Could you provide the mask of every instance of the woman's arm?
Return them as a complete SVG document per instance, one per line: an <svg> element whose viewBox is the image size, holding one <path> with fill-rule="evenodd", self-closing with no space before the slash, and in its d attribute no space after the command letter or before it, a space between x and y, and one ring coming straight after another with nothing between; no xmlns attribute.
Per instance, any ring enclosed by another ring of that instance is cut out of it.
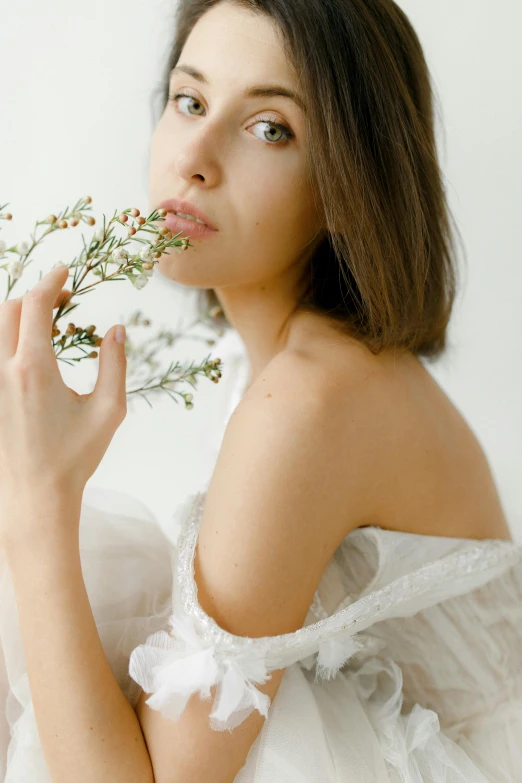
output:
<svg viewBox="0 0 522 783"><path fill-rule="evenodd" d="M127 410L126 382L126 357L123 343L116 340L119 330L114 327L106 333L101 347L98 377L93 392L81 396L64 384L51 341L53 310L59 306L69 269L61 266L52 269L26 295L0 303L0 544L5 552L14 587L27 670L42 747L54 783L98 783L102 781L146 783L153 780L151 765L137 718L114 679L99 638L82 575L79 548L79 525L82 495L87 482L97 468Z"/></svg>
<svg viewBox="0 0 522 783"><path fill-rule="evenodd" d="M49 337L53 312L67 269L52 269L27 295L0 304L0 536L14 588L26 664L37 726L53 783L134 783L200 783L232 780L262 725L255 716L215 746L216 754L207 752L215 738L206 734L206 715L196 705L193 722L168 722L142 702L139 713L130 707L112 674L99 637L83 579L79 543L79 525L82 493L126 413L125 352L113 328L103 339L97 383L92 394L78 395L64 384ZM317 381L317 367L286 357L272 361L258 384L254 384L229 422L207 500L198 551L200 598L206 608L238 635L266 635L298 629L303 622L317 583L347 521L340 500L352 486L339 461L339 446L345 443L334 414L336 403L330 384ZM276 674L264 687L273 694L280 681Z"/></svg>
<svg viewBox="0 0 522 783"><path fill-rule="evenodd" d="M5 545L5 554L14 587L31 694L43 752L53 783L152 783L154 779L151 762L137 716L114 678L100 641L83 579L79 550L78 523L82 499L62 497L38 501L21 500L19 515L34 514L41 527L41 534L28 541L21 537Z"/></svg>
<svg viewBox="0 0 522 783"><path fill-rule="evenodd" d="M194 564L198 603L223 629L238 636L261 637L295 632L302 626L325 567L342 538L349 532L351 521L356 522L369 486L364 487L365 451L339 416L346 408L348 394L353 401L353 432L360 432L364 403L360 392L335 383L334 372L326 374L304 358L286 355L276 358L250 388L229 420L207 495L199 528ZM179 718L173 722L145 703L151 694L143 692L136 707L153 764L156 783L233 783L264 723L264 717L256 710L231 731L214 730L209 719L217 686L210 687L211 700L202 699L194 692ZM255 687L275 700L285 669L273 670L271 680ZM168 691L168 666L158 679ZM187 663L184 670L189 678L194 674Z"/></svg>

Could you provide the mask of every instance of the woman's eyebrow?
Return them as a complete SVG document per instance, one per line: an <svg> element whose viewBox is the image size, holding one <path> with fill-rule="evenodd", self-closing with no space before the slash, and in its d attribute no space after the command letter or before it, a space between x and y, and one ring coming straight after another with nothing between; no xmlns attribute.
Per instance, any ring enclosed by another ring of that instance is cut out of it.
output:
<svg viewBox="0 0 522 783"><path fill-rule="evenodd" d="M243 96L247 98L252 97L259 97L268 98L280 96L288 98L295 102L304 113L306 111L304 103L301 97L293 90L283 86L277 85L256 85L244 90ZM171 71L171 73L184 72L203 84L209 84L209 81L202 72L191 65L176 65Z"/></svg>

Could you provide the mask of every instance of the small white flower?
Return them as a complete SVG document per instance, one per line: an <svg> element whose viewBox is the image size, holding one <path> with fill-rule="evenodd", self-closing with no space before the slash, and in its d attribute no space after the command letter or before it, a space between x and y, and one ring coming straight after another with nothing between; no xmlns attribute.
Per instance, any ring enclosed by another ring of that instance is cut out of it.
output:
<svg viewBox="0 0 522 783"><path fill-rule="evenodd" d="M168 381L163 384L163 387L169 390L177 390L177 389L179 385L179 381Z"/></svg>
<svg viewBox="0 0 522 783"><path fill-rule="evenodd" d="M138 289L142 289L148 282L148 278L145 274L141 274L140 273L134 282L135 287Z"/></svg>
<svg viewBox="0 0 522 783"><path fill-rule="evenodd" d="M94 234L94 238L98 241L101 241L104 237L104 231L102 227L101 227L97 229Z"/></svg>
<svg viewBox="0 0 522 783"><path fill-rule="evenodd" d="M122 247L118 247L117 249L112 252L112 257L115 262L120 263L127 261L129 256L126 250Z"/></svg>
<svg viewBox="0 0 522 783"><path fill-rule="evenodd" d="M17 251L20 255L24 255L28 253L30 247L30 243L25 240L24 240L17 244Z"/></svg>
<svg viewBox="0 0 522 783"><path fill-rule="evenodd" d="M154 257L151 249L148 245L140 251L139 255L141 260L146 262L150 262L154 260Z"/></svg>
<svg viewBox="0 0 522 783"><path fill-rule="evenodd" d="M187 402L192 402L193 398L193 394L191 393L187 393L185 396L186 403Z"/></svg>
<svg viewBox="0 0 522 783"><path fill-rule="evenodd" d="M19 260L12 260L8 265L8 272L10 276L13 280L17 280L21 277L23 270L23 263Z"/></svg>
<svg viewBox="0 0 522 783"><path fill-rule="evenodd" d="M0 240L0 256L5 254L7 247L6 243L2 240Z"/></svg>

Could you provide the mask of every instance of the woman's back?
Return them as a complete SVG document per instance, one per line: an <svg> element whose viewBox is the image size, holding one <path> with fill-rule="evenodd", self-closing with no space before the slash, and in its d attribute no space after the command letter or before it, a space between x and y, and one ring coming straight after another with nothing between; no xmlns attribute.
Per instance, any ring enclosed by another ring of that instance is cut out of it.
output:
<svg viewBox="0 0 522 783"><path fill-rule="evenodd" d="M511 535L487 458L476 436L462 415L419 359L410 353L386 352L376 357L360 342L339 332L331 321L312 313L301 313L288 340L287 348L308 356L325 375L325 382L348 387L359 381L360 403L356 412L352 402L343 407L341 402L332 413L348 434L356 426L359 431L361 463L371 475L360 481L363 495L358 503L350 502L346 508L366 509L356 521L356 526L375 525L387 529L430 535L482 539L486 538L511 539ZM353 518L347 518L347 532L355 527Z"/></svg>

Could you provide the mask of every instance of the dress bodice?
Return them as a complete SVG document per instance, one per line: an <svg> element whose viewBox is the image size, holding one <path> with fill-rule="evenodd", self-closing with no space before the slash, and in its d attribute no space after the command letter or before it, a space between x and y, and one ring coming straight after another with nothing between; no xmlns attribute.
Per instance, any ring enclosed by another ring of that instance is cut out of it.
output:
<svg viewBox="0 0 522 783"><path fill-rule="evenodd" d="M502 694L507 682L522 688L522 546L509 541L444 538L384 530L375 527L359 528L347 534L325 569L303 627L292 633L256 638L233 635L219 626L199 605L194 574L194 555L207 492L196 493L179 506L173 519L171 540L176 541L170 630L157 633L132 653L130 672L145 691L154 694L147 703L174 719L179 715L192 691L220 684L211 723L214 729L232 728L244 720L254 708L267 715L269 700L253 684L265 682L269 672L297 663L313 676L331 680L344 667L359 667L370 658L390 659L403 666L404 704L431 704L448 729L476 714L483 714Z"/></svg>
<svg viewBox="0 0 522 783"><path fill-rule="evenodd" d="M389 618L374 622L364 632L364 645L352 660L352 665L359 665L375 651L397 662L402 669L405 711L417 703L437 711L442 728L455 730L472 715L485 714L505 697L506 689L522 689L522 546L508 541L462 539L420 535L370 527L353 530L343 541L326 567L305 622L307 626L321 619L349 612L364 603L377 608L376 596L384 596L396 606Z"/></svg>

